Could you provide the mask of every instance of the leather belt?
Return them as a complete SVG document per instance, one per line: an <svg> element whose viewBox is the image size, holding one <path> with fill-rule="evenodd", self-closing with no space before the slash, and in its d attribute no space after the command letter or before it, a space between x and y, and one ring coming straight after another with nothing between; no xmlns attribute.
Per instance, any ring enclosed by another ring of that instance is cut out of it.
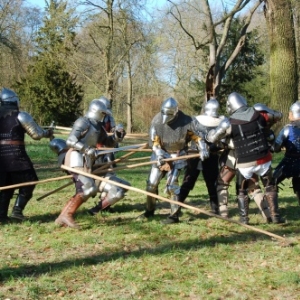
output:
<svg viewBox="0 0 300 300"><path fill-rule="evenodd" d="M25 145L24 141L19 141L15 140L17 141L11 140L0 140L0 145Z"/></svg>

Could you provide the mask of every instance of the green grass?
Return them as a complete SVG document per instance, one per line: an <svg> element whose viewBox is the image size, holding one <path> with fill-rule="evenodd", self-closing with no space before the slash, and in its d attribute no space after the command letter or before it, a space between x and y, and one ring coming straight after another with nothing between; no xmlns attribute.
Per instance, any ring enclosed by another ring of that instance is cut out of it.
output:
<svg viewBox="0 0 300 300"><path fill-rule="evenodd" d="M147 222L139 222L135 218L144 211L145 195L130 190L124 199L114 206L116 213L103 213L91 218L86 212L98 199L94 197L81 206L76 215L76 220L82 227L81 231L57 227L53 222L66 202L74 194L74 187L70 186L40 201L35 201L39 197L69 181L63 180L44 184L38 184L25 212L29 219L22 223L0 225L1 254L0 259L0 299L18 300L23 299L163 299L300 299L300 267L299 260L300 208L291 188L290 180L286 180L280 192L280 206L282 214L288 222L282 225L265 224L258 213L255 203L251 201L250 214L250 224L255 228L268 231L280 236L284 236L294 244L287 244L257 231L202 214L196 214L191 210L184 208L180 223L164 227L160 221L169 214L169 204L159 200L155 217ZM48 149L47 140L36 142L28 140L28 152L34 163L40 180L61 176L65 173L56 166L56 156ZM209 211L207 192L201 175L196 186L185 203ZM138 169L119 171L118 175L131 182L134 187L145 189L149 166ZM237 204L234 199L234 183L230 188L231 196L229 206L231 219L238 220ZM274 166L279 162L281 155L274 155ZM163 179L160 194L164 196L162 189L165 182ZM132 158L143 155L136 153Z"/></svg>

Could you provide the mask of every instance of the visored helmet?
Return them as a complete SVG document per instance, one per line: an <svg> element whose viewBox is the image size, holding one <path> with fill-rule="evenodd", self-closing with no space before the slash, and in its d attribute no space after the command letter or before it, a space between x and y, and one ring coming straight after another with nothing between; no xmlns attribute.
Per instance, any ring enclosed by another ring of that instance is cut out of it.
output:
<svg viewBox="0 0 300 300"><path fill-rule="evenodd" d="M103 104L99 99L95 99L93 100L92 100L89 106L89 108L85 116L90 119L94 119L93 120L102 122L104 119L105 115L111 115L111 111L106 108L105 104Z"/></svg>
<svg viewBox="0 0 300 300"><path fill-rule="evenodd" d="M19 107L19 98L15 92L11 90L6 88L2 88L0 96L1 101L1 105L12 105L18 107Z"/></svg>
<svg viewBox="0 0 300 300"><path fill-rule="evenodd" d="M104 105L105 103L106 108L110 110L111 110L111 101L105 97L103 96L102 95L99 99Z"/></svg>
<svg viewBox="0 0 300 300"><path fill-rule="evenodd" d="M176 117L178 113L178 105L177 101L173 98L166 98L168 99L164 100L161 106L161 111L163 124L169 123L173 121Z"/></svg>
<svg viewBox="0 0 300 300"><path fill-rule="evenodd" d="M246 99L239 94L235 92L232 92L228 97L226 104L226 110L228 114L232 114L233 113L240 108L244 106L247 106L247 102Z"/></svg>
<svg viewBox="0 0 300 300"><path fill-rule="evenodd" d="M216 99L210 99L205 103L204 110L204 114L208 116L214 117L218 117L219 103Z"/></svg>
<svg viewBox="0 0 300 300"><path fill-rule="evenodd" d="M300 101L299 101L295 102L295 103L291 105L290 109L290 113L291 111L294 119L299 119L300 117Z"/></svg>

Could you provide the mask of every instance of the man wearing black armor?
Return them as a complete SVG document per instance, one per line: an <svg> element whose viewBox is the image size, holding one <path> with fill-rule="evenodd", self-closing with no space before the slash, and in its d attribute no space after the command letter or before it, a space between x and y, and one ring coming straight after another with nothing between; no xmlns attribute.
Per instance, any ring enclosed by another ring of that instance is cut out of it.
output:
<svg viewBox="0 0 300 300"><path fill-rule="evenodd" d="M280 216L278 208L278 196L276 187L272 181L272 172L271 163L272 157L269 150L268 137L273 134L269 129L266 118L258 111L252 107L248 107L246 100L239 94L234 92L228 96L227 105L226 109L230 115L230 119L224 119L216 129L209 132L207 137L208 141L213 143L227 137L231 137L233 144L233 149L235 149L236 163L236 167L244 178L239 189L239 193L237 198L240 212L240 221L246 224L249 222L249 199L247 195L247 191L256 189L258 185L258 178L260 177L265 188L264 197L268 204L270 212L270 217L273 223L279 223L283 222ZM233 173L230 179L234 177Z"/></svg>
<svg viewBox="0 0 300 300"><path fill-rule="evenodd" d="M219 209L217 192L216 183L218 177L219 171L219 156L218 152L220 149L217 145L209 143L209 157L203 161L199 158L192 158L187 161L187 167L185 171L184 178L180 189L179 200L180 202L184 202L187 197L189 193L194 187L201 171L207 188L211 210L212 213L217 214L219 213ZM198 122L197 126L197 130L201 132L206 136L208 132L212 129L217 127L224 116L219 116L218 112L219 108L219 102L215 99L210 99L204 104L203 114L196 116Z"/></svg>
<svg viewBox="0 0 300 300"><path fill-rule="evenodd" d="M37 181L38 179L32 163L26 151L24 139L26 133L35 140L39 140L42 138L50 138L53 134L53 130L44 130L38 126L31 116L27 113L19 110L19 98L15 92L7 88L3 88L0 95L1 106L0 107L0 186L7 186L26 182ZM23 211L28 202L32 197L35 185L26 186L20 187L12 212L11 217L20 220L24 220ZM0 190L0 222L9 221L8 214L9 205L15 189Z"/></svg>
<svg viewBox="0 0 300 300"><path fill-rule="evenodd" d="M147 182L146 191L153 193L158 194L158 186L162 178L167 176L166 192L172 201L179 201L179 196L180 188L178 180L181 171L185 169L187 164L187 159L177 160L170 164L166 163L163 159L174 157L179 157L187 154L188 143L191 141L195 142L200 152L200 158L203 160L210 156L205 141L197 131L196 126L197 121L195 120L178 109L178 104L176 100L172 98L168 98L161 104L161 111L153 118L150 129L149 136L149 144L153 149L151 160L157 162L152 165ZM147 196L146 203L146 211L138 219L153 217L156 206L156 198L151 196ZM179 222L179 211L180 205L171 203L171 212L169 216L163 223L168 224Z"/></svg>
<svg viewBox="0 0 300 300"><path fill-rule="evenodd" d="M289 113L289 117L290 123L284 126L279 133L275 141L274 148L274 152L280 152L283 147L285 148L285 154L282 160L275 169L273 176L275 181L277 185L287 178L292 178L292 187L300 206L300 101L296 101L290 108Z"/></svg>

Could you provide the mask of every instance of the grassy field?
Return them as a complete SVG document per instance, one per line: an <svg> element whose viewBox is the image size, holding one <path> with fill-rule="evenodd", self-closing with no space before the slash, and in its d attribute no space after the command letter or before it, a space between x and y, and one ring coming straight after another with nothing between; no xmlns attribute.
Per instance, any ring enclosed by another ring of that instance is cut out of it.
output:
<svg viewBox="0 0 300 300"><path fill-rule="evenodd" d="M75 193L72 185L39 201L36 198L70 181L66 179L45 184L38 184L33 197L25 210L28 220L22 223L0 225L1 254L0 259L0 299L20 300L25 299L152 299L187 299L191 300L212 299L300 299L300 265L299 261L300 247L300 208L291 188L291 180L286 180L280 191L280 206L282 215L288 220L283 225L265 224L252 201L250 209L250 224L253 229L201 214L196 214L191 210L184 208L180 223L167 226L162 225L160 221L168 215L169 204L159 200L155 217L149 221L141 222L136 219L144 210L145 195L134 191L129 191L124 199L114 206L115 213L103 213L91 218L86 211L97 202L97 198L92 198L81 206L75 218L82 227L81 231L58 227L53 223L66 202ZM28 152L34 163L40 180L65 175L57 166L55 154L50 151L47 140L37 142L28 139ZM201 176L185 203L209 211L207 191ZM134 187L145 189L149 166L118 172L119 176L129 181ZM233 185L230 189L231 197L229 205L230 218L238 220L237 204L234 199ZM280 240L254 230L255 228L268 231L286 239L289 243L285 243ZM279 162L280 156L275 155L274 165ZM164 196L162 189L165 182L163 179L160 194ZM131 157L136 158L138 153Z"/></svg>

